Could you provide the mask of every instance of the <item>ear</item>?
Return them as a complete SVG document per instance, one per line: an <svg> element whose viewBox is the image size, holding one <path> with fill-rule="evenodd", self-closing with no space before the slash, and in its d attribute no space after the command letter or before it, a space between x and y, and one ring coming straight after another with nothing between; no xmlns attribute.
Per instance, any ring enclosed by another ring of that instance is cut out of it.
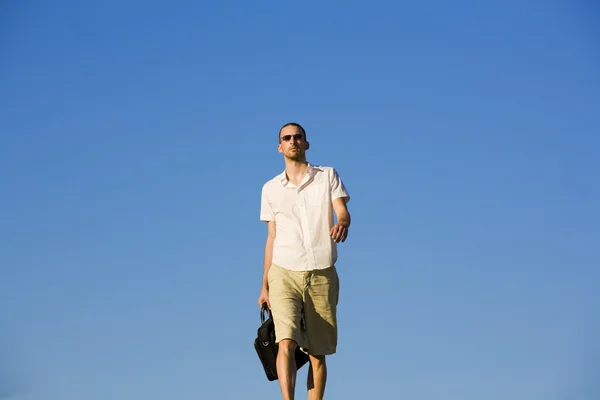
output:
<svg viewBox="0 0 600 400"><path fill-rule="evenodd" d="M278 150L278 152L283 153L282 145L283 144L279 143L277 148Z"/></svg>
<svg viewBox="0 0 600 400"><path fill-rule="evenodd" d="M310 147L310 144L307 140L306 142L306 149L307 151Z"/></svg>

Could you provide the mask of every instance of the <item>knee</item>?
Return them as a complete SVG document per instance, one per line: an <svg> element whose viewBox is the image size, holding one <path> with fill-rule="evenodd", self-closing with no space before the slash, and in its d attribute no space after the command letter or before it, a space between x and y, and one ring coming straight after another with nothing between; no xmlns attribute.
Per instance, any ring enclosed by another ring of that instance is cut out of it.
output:
<svg viewBox="0 0 600 400"><path fill-rule="evenodd" d="M284 339L279 342L279 349L278 351L284 354L293 354L295 351L297 347L297 343L293 340L289 339Z"/></svg>
<svg viewBox="0 0 600 400"><path fill-rule="evenodd" d="M325 367L326 365L325 356L319 356L309 355L310 365L314 368L318 368Z"/></svg>

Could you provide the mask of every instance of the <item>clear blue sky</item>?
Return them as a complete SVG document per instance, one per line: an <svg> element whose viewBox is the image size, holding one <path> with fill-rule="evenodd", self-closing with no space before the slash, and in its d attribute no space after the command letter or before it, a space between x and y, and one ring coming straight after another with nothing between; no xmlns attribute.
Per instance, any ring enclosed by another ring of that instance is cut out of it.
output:
<svg viewBox="0 0 600 400"><path fill-rule="evenodd" d="M278 399L279 386L266 380L252 345L259 322L258 298L266 227L259 219L261 184L283 170L283 159L276 149L277 128L291 120L305 125L310 143L309 162L335 166L353 197L349 205L353 220L349 240L340 246L338 265L341 280L339 353L329 359L328 399L499 400L593 400L594 380L600 380L600 206L600 102L599 7L590 1L414 2L203 2L43 1L4 1L0 7L0 390L11 390L25 400ZM299 374L298 398L304 398L305 368Z"/></svg>

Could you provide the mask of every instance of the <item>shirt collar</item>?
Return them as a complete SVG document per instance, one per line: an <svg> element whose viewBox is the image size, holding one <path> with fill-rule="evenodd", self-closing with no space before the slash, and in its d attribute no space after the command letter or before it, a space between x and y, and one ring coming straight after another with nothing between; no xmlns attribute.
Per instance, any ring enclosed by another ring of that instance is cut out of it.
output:
<svg viewBox="0 0 600 400"><path fill-rule="evenodd" d="M307 174L309 178L313 178L315 174L319 171L322 171L322 169L318 167L313 165L309 162L307 162ZM279 176L279 182L284 186L286 186L289 182L287 179L286 174L286 170L284 169L282 173Z"/></svg>

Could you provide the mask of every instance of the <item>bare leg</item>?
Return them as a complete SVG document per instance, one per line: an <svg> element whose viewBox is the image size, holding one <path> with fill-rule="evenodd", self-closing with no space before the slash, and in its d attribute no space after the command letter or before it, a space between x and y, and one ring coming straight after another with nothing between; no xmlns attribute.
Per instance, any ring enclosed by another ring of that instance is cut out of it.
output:
<svg viewBox="0 0 600 400"><path fill-rule="evenodd" d="M309 355L310 364L309 367L307 383L308 391L308 400L323 400L327 376L327 370L325 356L315 356Z"/></svg>
<svg viewBox="0 0 600 400"><path fill-rule="evenodd" d="M297 369L295 359L295 352L297 345L295 341L287 339L283 339L279 344L277 360L277 372L283 399L284 400L294 400L296 377Z"/></svg>

